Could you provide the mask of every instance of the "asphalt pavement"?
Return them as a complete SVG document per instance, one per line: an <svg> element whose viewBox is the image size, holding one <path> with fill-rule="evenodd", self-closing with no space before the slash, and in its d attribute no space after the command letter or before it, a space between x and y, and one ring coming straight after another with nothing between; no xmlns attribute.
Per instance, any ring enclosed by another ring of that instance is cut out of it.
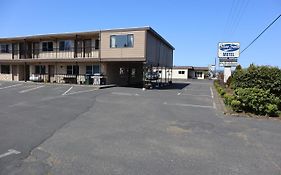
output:
<svg viewBox="0 0 281 175"><path fill-rule="evenodd" d="M0 174L7 175L41 175L49 174L60 175L65 174L70 175L115 174L129 175L133 174L146 175L184 175L188 174L201 175L211 174L216 175L232 174L281 175L281 129L279 120L257 119L238 117L224 116L218 108L217 95L212 86L212 81L206 80L190 80L185 82L178 82L169 87L144 91L138 88L118 87L98 90L88 86L56 85L24 83L16 82L0 82L0 152Z"/></svg>

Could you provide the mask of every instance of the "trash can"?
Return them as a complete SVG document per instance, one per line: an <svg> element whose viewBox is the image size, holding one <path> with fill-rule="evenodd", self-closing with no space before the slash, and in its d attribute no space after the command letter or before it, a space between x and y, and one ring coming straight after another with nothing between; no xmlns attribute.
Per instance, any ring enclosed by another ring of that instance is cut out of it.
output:
<svg viewBox="0 0 281 175"><path fill-rule="evenodd" d="M92 85L93 83L93 79L90 74L86 74L85 77L85 84L88 85Z"/></svg>

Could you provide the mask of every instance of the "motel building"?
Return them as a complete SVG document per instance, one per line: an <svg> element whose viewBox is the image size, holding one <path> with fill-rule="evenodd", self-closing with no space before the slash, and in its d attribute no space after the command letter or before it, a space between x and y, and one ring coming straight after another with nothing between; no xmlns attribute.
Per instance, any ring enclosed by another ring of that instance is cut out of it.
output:
<svg viewBox="0 0 281 175"><path fill-rule="evenodd" d="M207 67L203 67L185 66L174 66L171 73L174 80L179 80L196 79L206 79L208 74L209 68ZM162 76L166 76L163 74L162 72Z"/></svg>
<svg viewBox="0 0 281 175"><path fill-rule="evenodd" d="M115 29L85 32L37 35L20 37L4 38L0 38L0 80L15 81L35 81L55 83L92 84L114 84L123 86L140 84L144 82L146 72L152 71L153 66L168 71L172 71L174 47L154 30L150 27L139 27L137 28L131 28ZM167 81L171 80L171 74L163 78Z"/></svg>

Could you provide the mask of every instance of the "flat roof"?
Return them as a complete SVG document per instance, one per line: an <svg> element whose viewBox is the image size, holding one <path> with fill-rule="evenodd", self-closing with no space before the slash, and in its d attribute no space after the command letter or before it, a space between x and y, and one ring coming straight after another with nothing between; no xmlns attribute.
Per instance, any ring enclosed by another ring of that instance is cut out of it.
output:
<svg viewBox="0 0 281 175"><path fill-rule="evenodd" d="M107 29L91 31L73 32L55 33L42 34L28 35L24 36L6 37L0 37L0 42L17 41L23 40L40 39L54 39L57 37L63 38L70 37L74 37L78 36L80 37L98 34L101 32L114 32L131 31L144 30L149 31L156 37L161 40L168 46L172 49L175 50L175 48L166 40L159 34L153 29L149 26L145 26L143 27L137 27L123 28Z"/></svg>
<svg viewBox="0 0 281 175"><path fill-rule="evenodd" d="M203 67L189 66L175 66L172 68L177 69L189 69L201 71L207 71L210 69L207 67Z"/></svg>

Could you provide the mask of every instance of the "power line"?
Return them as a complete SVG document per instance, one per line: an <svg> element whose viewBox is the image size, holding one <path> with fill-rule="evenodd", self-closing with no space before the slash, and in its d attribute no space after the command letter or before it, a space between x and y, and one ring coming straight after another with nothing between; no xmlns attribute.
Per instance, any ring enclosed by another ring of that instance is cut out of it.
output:
<svg viewBox="0 0 281 175"><path fill-rule="evenodd" d="M251 46L261 35L275 23L281 16L281 14L269 25L255 38L246 48L242 50L240 54L241 54Z"/></svg>

